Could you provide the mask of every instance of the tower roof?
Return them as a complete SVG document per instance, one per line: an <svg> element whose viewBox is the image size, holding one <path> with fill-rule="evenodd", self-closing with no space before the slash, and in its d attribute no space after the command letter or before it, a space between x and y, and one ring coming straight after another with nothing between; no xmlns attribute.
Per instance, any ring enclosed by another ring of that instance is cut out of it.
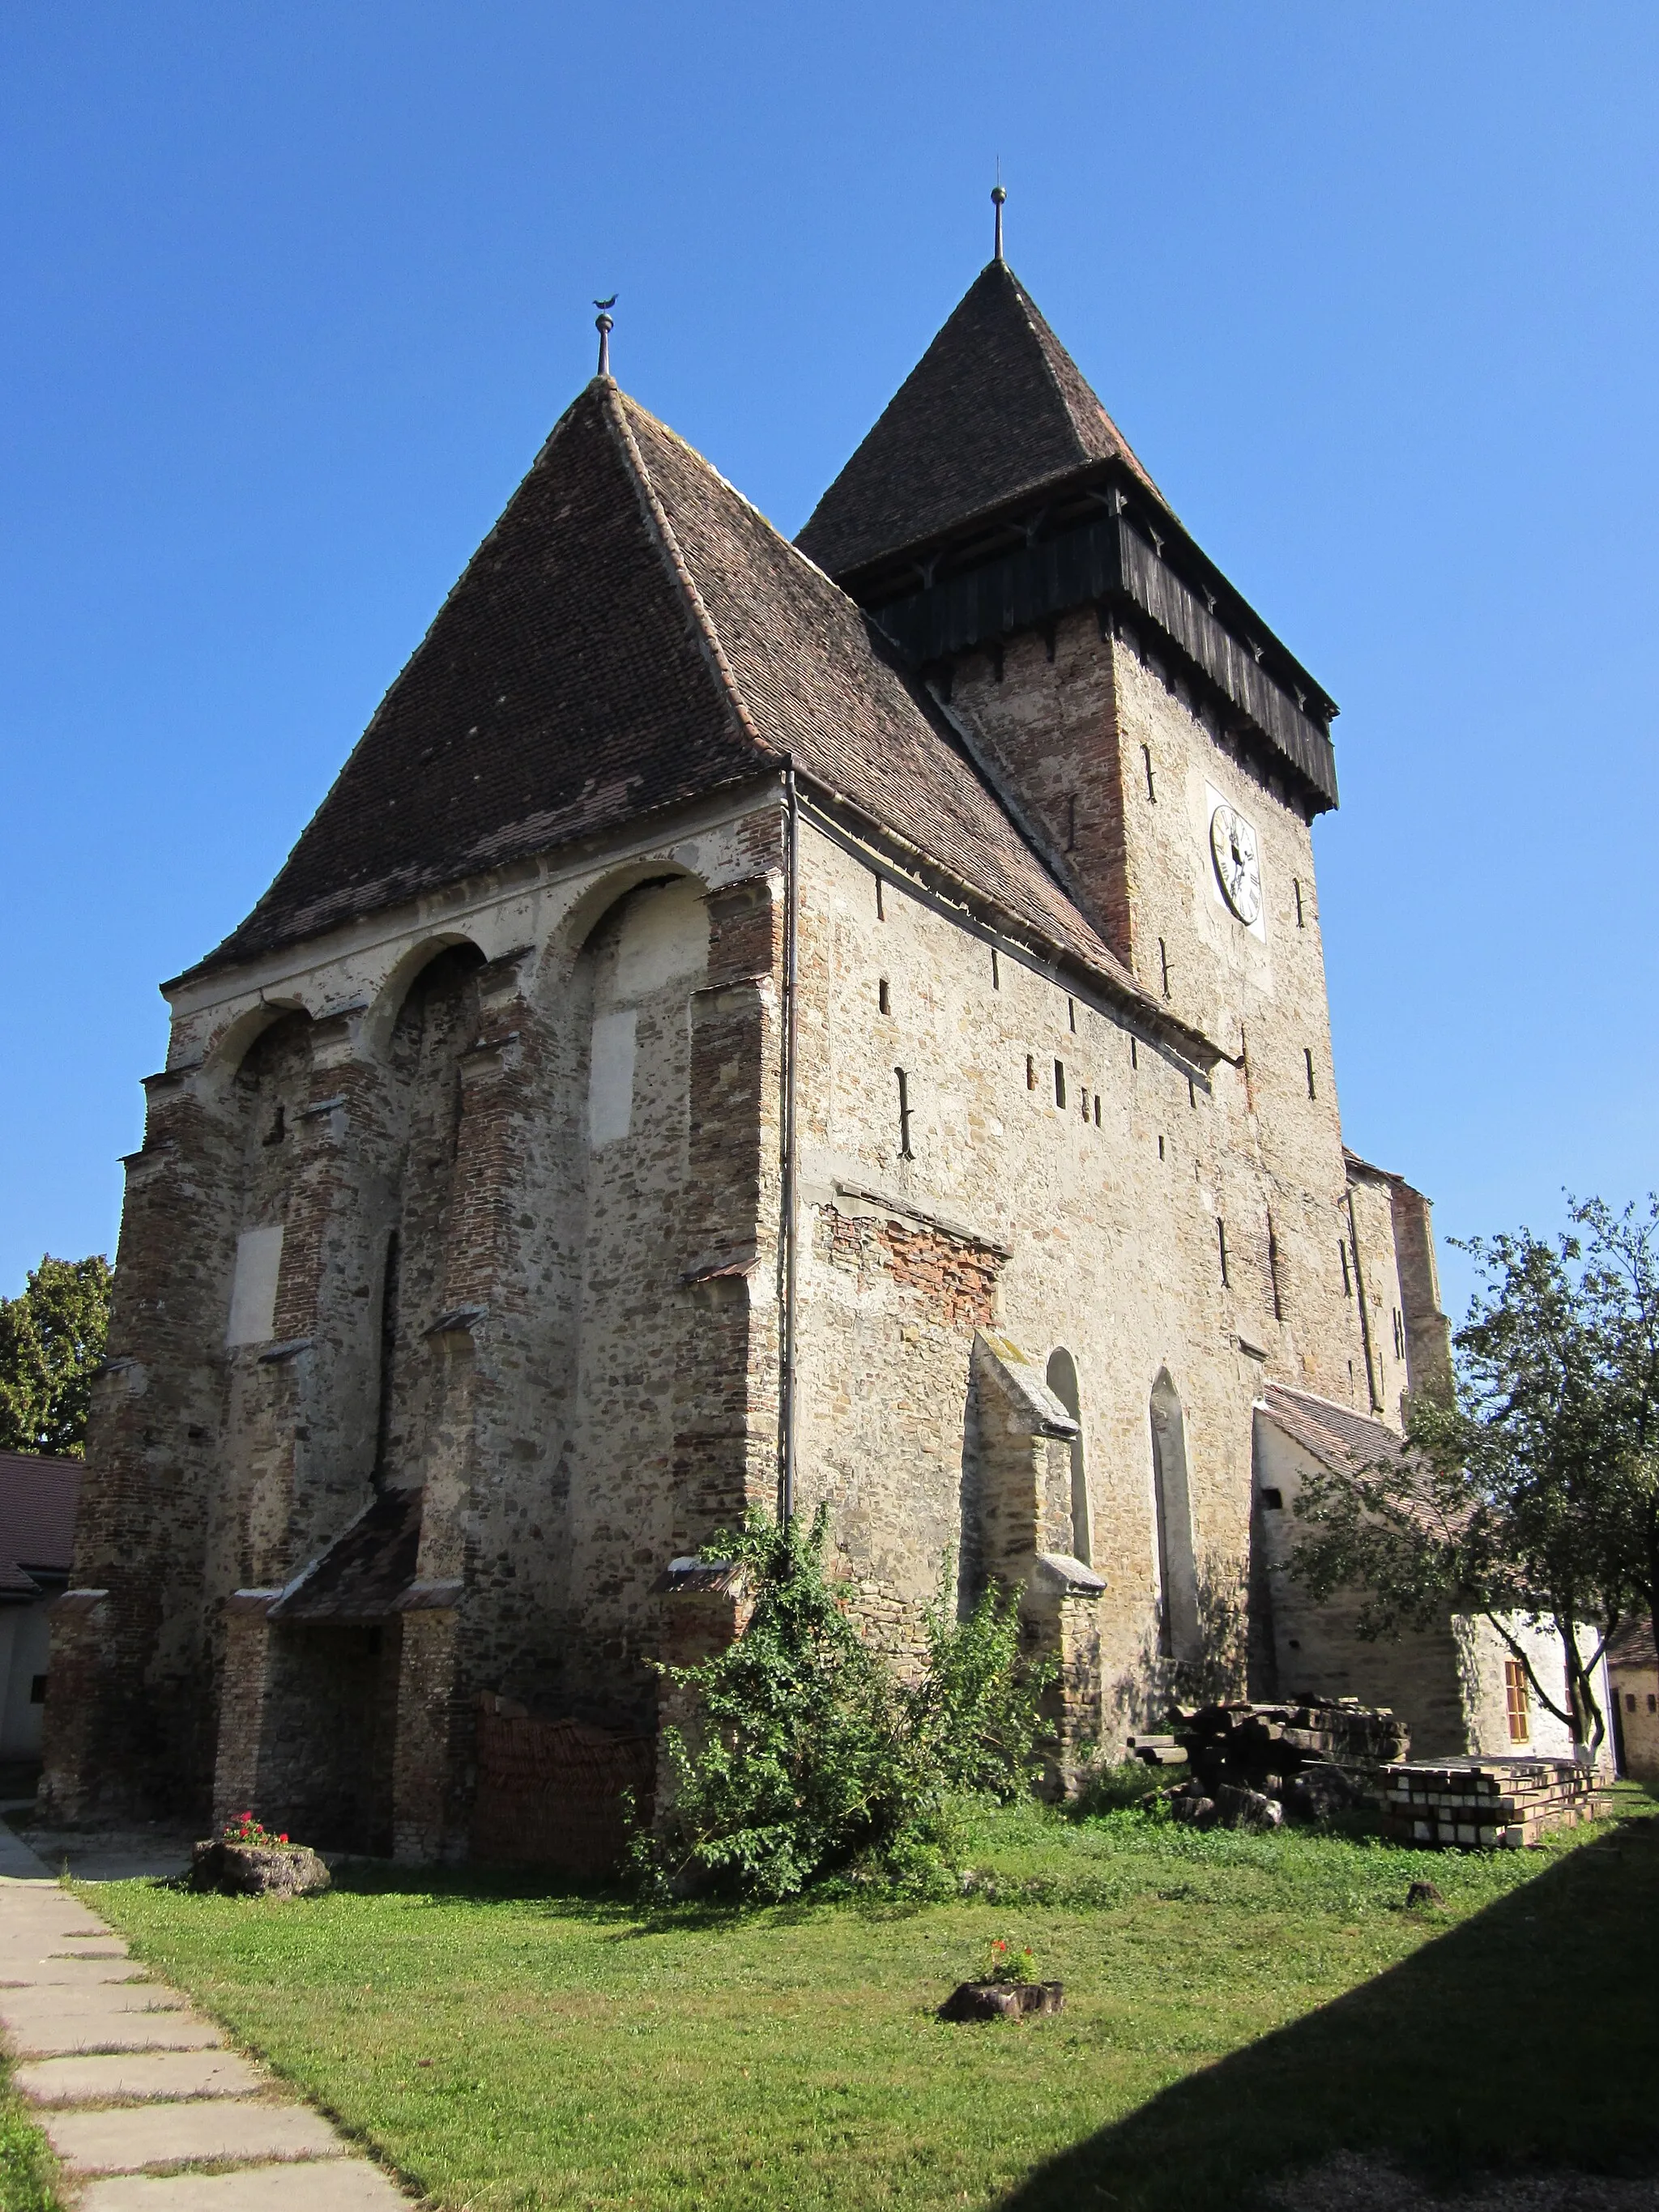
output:
<svg viewBox="0 0 1659 2212"><path fill-rule="evenodd" d="M706 793L794 766L806 782L905 841L1000 910L1138 1000L1143 994L1026 841L927 693L905 675L872 622L685 443L605 378L595 378L567 411L392 687L266 896L200 969L246 960L441 884L587 837Z"/></svg>
<svg viewBox="0 0 1659 2212"><path fill-rule="evenodd" d="M843 578L882 556L934 537L1092 463L1120 460L1164 506L1153 482L1006 261L994 258L979 275L843 470L824 494L796 542L827 574Z"/></svg>

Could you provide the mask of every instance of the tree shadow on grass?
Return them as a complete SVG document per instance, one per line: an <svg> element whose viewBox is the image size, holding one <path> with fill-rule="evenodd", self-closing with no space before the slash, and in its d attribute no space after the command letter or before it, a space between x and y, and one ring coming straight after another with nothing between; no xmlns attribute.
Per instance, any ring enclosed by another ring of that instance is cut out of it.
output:
<svg viewBox="0 0 1659 2212"><path fill-rule="evenodd" d="M1555 2167L1623 2174L1659 2172L1659 1818L1649 1816L1589 1844L1360 1988L1163 2092L1121 2121L1043 2166L1003 2202L1002 2212L1057 2212L1100 2205L1133 2212L1197 2212L1252 2201L1272 2182L1346 2149L1386 2160L1442 2189L1488 2172Z"/></svg>
<svg viewBox="0 0 1659 2212"><path fill-rule="evenodd" d="M342 1860L332 1871L332 1892L368 1896L402 1896L438 1908L452 1905L538 1909L553 1917L579 1916L592 1923L614 1927L613 1941L671 1930L682 1932L714 1930L756 1921L763 1913L772 1924L793 1924L817 1916L824 1899L809 1897L764 1906L717 1896L697 1897L664 1905L647 1900L617 1878L580 1881L560 1870L534 1864L410 1866L383 1859L350 1858Z"/></svg>

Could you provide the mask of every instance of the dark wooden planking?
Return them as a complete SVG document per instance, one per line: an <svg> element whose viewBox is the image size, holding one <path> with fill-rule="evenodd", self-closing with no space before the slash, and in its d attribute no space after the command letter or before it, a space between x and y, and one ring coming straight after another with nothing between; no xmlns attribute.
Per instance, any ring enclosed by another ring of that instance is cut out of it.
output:
<svg viewBox="0 0 1659 2212"><path fill-rule="evenodd" d="M1264 668L1249 643L1238 639L1123 515L1102 518L999 556L874 611L873 617L917 667L984 646L1082 605L1102 602L1132 607L1158 629L1194 668L1208 678L1273 750L1296 772L1321 808L1338 804L1334 757L1329 735Z"/></svg>

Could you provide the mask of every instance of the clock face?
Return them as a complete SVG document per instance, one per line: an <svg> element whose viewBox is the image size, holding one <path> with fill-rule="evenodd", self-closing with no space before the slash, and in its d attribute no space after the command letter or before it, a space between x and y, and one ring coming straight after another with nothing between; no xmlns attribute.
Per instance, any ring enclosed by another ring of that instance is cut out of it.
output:
<svg viewBox="0 0 1659 2212"><path fill-rule="evenodd" d="M1214 866L1222 894L1229 908L1247 927L1255 924L1261 913L1262 897L1259 853L1255 830L1230 805L1218 804L1211 818L1210 840Z"/></svg>

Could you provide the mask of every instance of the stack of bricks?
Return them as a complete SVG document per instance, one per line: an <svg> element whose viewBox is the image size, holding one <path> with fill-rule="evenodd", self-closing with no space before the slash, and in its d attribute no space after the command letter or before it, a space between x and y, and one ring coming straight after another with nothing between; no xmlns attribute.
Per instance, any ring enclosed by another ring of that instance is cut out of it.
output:
<svg viewBox="0 0 1659 2212"><path fill-rule="evenodd" d="M1385 1770L1380 1797L1382 1832L1388 1840L1428 1848L1520 1849L1538 1843L1547 1832L1595 1817L1595 1774L1573 1762L1540 1759L1469 1759L1440 1765L1401 1763Z"/></svg>

